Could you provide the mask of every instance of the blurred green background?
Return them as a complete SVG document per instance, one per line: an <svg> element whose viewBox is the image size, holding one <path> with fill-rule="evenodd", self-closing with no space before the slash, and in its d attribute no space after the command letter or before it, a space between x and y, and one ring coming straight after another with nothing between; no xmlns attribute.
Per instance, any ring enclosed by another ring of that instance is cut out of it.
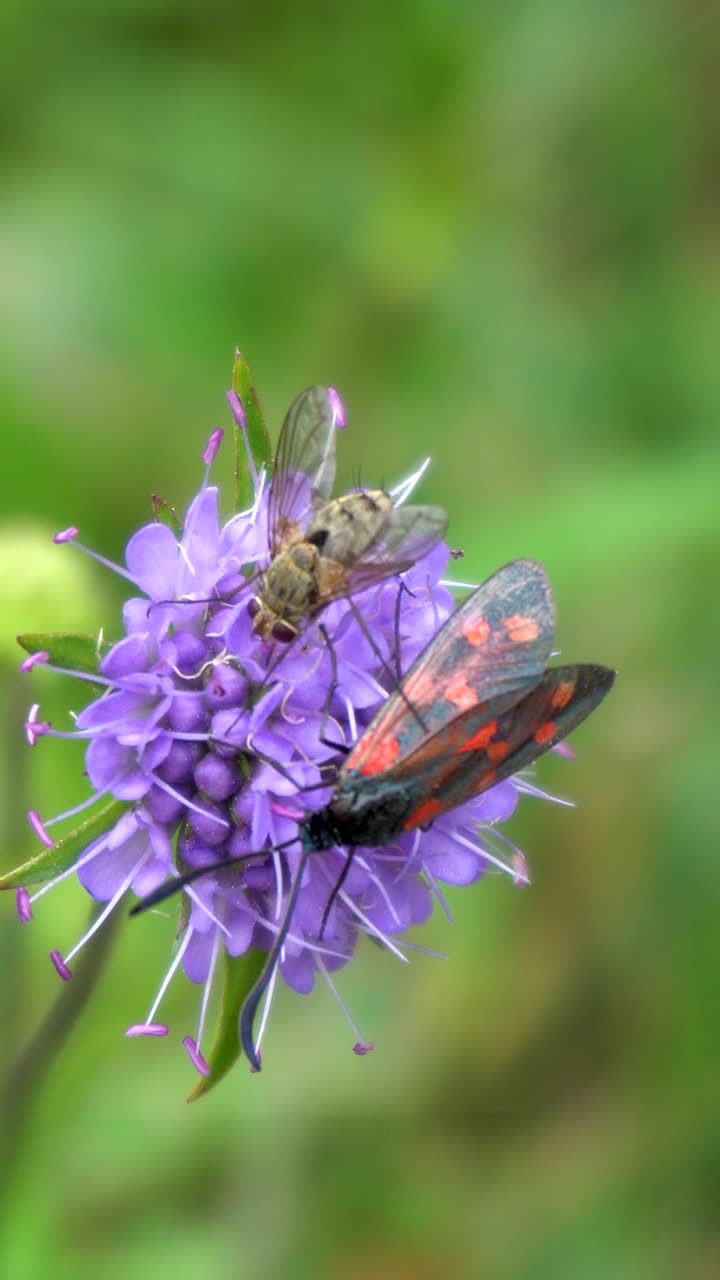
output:
<svg viewBox="0 0 720 1280"><path fill-rule="evenodd" d="M534 887L522 892L498 878L450 895L456 926L438 917L420 939L450 955L404 968L366 946L341 987L376 1053L360 1060L327 993L277 1000L260 1078L241 1067L203 1103L183 1104L194 1077L178 1039L196 1023L196 990L178 980L164 1010L176 1033L165 1042L126 1042L123 1027L144 1014L167 961L171 922L122 923L95 994L58 1052L41 1038L23 1069L28 1111L16 1079L2 1168L2 1273L15 1279L156 1276L428 1280L711 1277L720 1273L719 892L716 810L720 326L719 5L698 0L532 0L247 6L159 0L6 1L0 21L2 187L0 197L2 508L4 867L35 850L21 814L32 804L46 815L82 797L81 756L50 742L31 755L21 744L21 715L35 696L58 723L73 694L57 680L16 675L15 631L117 625L121 596L107 574L47 544L50 531L75 522L87 542L119 558L128 534L147 519L153 490L182 506L196 487L207 431L229 419L224 399L235 343L248 354L274 434L293 395L311 381L340 387L352 422L341 442L341 480L390 481L433 454L421 498L450 506L452 543L466 550L461 573L476 581L516 554L543 559L556 588L563 656L612 663L621 674L609 704L577 735L578 762L544 761L540 781L578 803L575 811L527 801L511 829L529 857ZM46 951L69 946L82 928L87 904L71 884L37 905L34 925L20 929L9 897L0 903L2 1068L27 1045L59 993Z"/></svg>

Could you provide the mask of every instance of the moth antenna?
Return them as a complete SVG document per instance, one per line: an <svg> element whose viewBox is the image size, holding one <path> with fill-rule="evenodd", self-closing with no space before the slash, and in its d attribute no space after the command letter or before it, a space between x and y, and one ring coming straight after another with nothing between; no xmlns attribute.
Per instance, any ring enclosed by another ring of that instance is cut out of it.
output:
<svg viewBox="0 0 720 1280"><path fill-rule="evenodd" d="M241 864L253 858L262 857L283 849L296 842L297 836L278 844L267 846L263 849L242 854L182 873L171 880L165 882L135 904L130 910L129 915L135 916L140 914L173 896L185 887L203 876Z"/></svg>

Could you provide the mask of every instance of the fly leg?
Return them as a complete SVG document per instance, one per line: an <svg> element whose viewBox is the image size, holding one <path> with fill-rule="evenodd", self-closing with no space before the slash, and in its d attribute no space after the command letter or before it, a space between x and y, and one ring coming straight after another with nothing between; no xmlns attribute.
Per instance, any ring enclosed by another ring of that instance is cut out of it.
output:
<svg viewBox="0 0 720 1280"><path fill-rule="evenodd" d="M381 666L391 686L396 689L398 694L425 733L429 731L419 712L405 693L401 683L396 683L394 674L375 643L364 619L352 600L348 597L348 603L362 632Z"/></svg>
<svg viewBox="0 0 720 1280"><path fill-rule="evenodd" d="M338 686L337 669L337 655L327 630L323 624L319 624L318 628L327 648L330 659L331 669L331 679L326 698L323 706L319 736L321 742L332 750L346 754L352 749L345 742L341 743L329 738L327 734L327 729L330 718L330 708Z"/></svg>

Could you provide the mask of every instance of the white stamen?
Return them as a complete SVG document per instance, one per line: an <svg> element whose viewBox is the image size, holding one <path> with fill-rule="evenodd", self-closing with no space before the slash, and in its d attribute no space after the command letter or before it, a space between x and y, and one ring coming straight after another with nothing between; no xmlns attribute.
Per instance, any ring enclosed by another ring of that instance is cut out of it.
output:
<svg viewBox="0 0 720 1280"><path fill-rule="evenodd" d="M214 939L209 969L207 977L205 982L196 1038L196 1044L198 1051L200 1051L202 1038L213 980L215 970L219 952L220 934L216 933Z"/></svg>
<svg viewBox="0 0 720 1280"><path fill-rule="evenodd" d="M480 584L449 579L439 579L439 585L451 589L459 589L476 590Z"/></svg>
<svg viewBox="0 0 720 1280"><path fill-rule="evenodd" d="M513 779L516 789L522 793L549 801L565 807L576 807L574 802L556 796L539 788L517 774Z"/></svg>
<svg viewBox="0 0 720 1280"><path fill-rule="evenodd" d="M259 474L257 478L255 500L253 506L250 511L250 524L254 525L257 519L261 502L268 480L268 473L265 463L263 463Z"/></svg>
<svg viewBox="0 0 720 1280"><path fill-rule="evenodd" d="M350 732L350 737L353 742L357 741L358 735L358 728L356 719L354 706L351 700L347 694L343 692L343 696L345 703L348 717L348 721Z"/></svg>
<svg viewBox="0 0 720 1280"><path fill-rule="evenodd" d="M462 835L459 831L456 831L453 838L459 843L470 850L480 858L496 866L498 869L514 878L517 875L515 867L510 867L499 858L490 853L487 849L475 844Z"/></svg>
<svg viewBox="0 0 720 1280"><path fill-rule="evenodd" d="M174 789L166 782L158 777L154 772L150 771L149 775L153 778L154 784L182 803L182 805L215 822L226 829L230 829L230 823L225 819L204 809Z"/></svg>
<svg viewBox="0 0 720 1280"><path fill-rule="evenodd" d="M435 879L424 861L421 865L423 872L433 893L436 897L440 905L442 910L450 924L454 923L452 915L446 900Z"/></svg>
<svg viewBox="0 0 720 1280"><path fill-rule="evenodd" d="M339 959L345 962L349 962L354 958L352 954L348 954L320 944L316 944L305 938L288 931L286 941L317 954ZM258 911L252 911L252 917L256 922L273 934L277 934L280 930L280 925Z"/></svg>
<svg viewBox="0 0 720 1280"><path fill-rule="evenodd" d="M106 847L109 832L71 866L67 868L35 892L30 898L30 902L33 903L65 879L75 874L80 868L88 863Z"/></svg>
<svg viewBox="0 0 720 1280"><path fill-rule="evenodd" d="M346 666L358 676L364 679L377 695L379 700L385 701L388 697L388 693L370 673L357 667L354 663L347 662Z"/></svg>
<svg viewBox="0 0 720 1280"><path fill-rule="evenodd" d="M418 470L408 478L390 491L390 496L397 499L394 504L396 507L404 503L411 494L427 469L431 460L428 456Z"/></svg>
<svg viewBox="0 0 720 1280"><path fill-rule="evenodd" d="M95 560L114 573L124 578L134 585L138 590L142 590L137 579L125 569L85 545L73 540L72 545Z"/></svg>
<svg viewBox="0 0 720 1280"><path fill-rule="evenodd" d="M358 1040L362 1041L364 1040L347 1007L330 977L322 961L323 960L317 959L316 964L330 992Z"/></svg>
<svg viewBox="0 0 720 1280"><path fill-rule="evenodd" d="M408 959L399 949L360 909L348 896L345 892L341 890L338 896L358 919L365 924L371 933L389 950L399 959L405 963L409 963Z"/></svg>
<svg viewBox="0 0 720 1280"><path fill-rule="evenodd" d="M182 958L194 932L193 928L187 927L184 937L167 972L154 1002L145 1023L152 1024L157 1010L177 968L181 962Z"/></svg>
<svg viewBox="0 0 720 1280"><path fill-rule="evenodd" d="M189 555L182 541L178 545L179 552L192 576L196 576L196 571L189 557Z"/></svg>
<svg viewBox="0 0 720 1280"><path fill-rule="evenodd" d="M435 950L409 941L403 938L403 946L417 953L444 960L448 959L447 954Z"/></svg>
<svg viewBox="0 0 720 1280"><path fill-rule="evenodd" d="M387 890L380 879L374 873L366 860L356 855L355 860L356 864L366 872L371 881L379 890L384 901L398 925L402 928L402 921L398 914L394 904Z"/></svg>
<svg viewBox="0 0 720 1280"><path fill-rule="evenodd" d="M107 794L112 792L113 788L123 775L117 775L107 786L100 791L97 791L83 802L68 810L45 821L43 825L49 827L77 814L92 806L100 799Z"/></svg>
<svg viewBox="0 0 720 1280"><path fill-rule="evenodd" d="M69 963L85 944L101 926L117 904L141 868L148 859L148 854L145 852L98 917L80 940L64 958L65 964Z"/></svg>
<svg viewBox="0 0 720 1280"><path fill-rule="evenodd" d="M191 899L203 912L227 937L231 936L230 930L211 910L196 893L191 886L186 886L185 890Z"/></svg>
<svg viewBox="0 0 720 1280"><path fill-rule="evenodd" d="M257 492L258 486L258 473L250 445L247 426L238 429L242 438L248 466L253 486L254 491Z"/></svg>

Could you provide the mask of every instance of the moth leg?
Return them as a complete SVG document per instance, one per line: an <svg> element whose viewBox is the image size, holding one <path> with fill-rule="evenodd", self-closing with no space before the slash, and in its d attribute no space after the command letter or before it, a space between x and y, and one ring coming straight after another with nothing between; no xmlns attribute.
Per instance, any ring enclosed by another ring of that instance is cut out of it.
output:
<svg viewBox="0 0 720 1280"><path fill-rule="evenodd" d="M356 851L354 847L350 847L347 853L344 865L333 887L323 912L319 933L319 941L322 941L330 912L338 896L341 891L349 873Z"/></svg>
<svg viewBox="0 0 720 1280"><path fill-rule="evenodd" d="M403 592L411 596L415 596L406 585L404 580L400 577L398 591L395 604L394 617L394 653L397 683L400 684L403 674L401 667L401 651L400 628L401 605Z"/></svg>

